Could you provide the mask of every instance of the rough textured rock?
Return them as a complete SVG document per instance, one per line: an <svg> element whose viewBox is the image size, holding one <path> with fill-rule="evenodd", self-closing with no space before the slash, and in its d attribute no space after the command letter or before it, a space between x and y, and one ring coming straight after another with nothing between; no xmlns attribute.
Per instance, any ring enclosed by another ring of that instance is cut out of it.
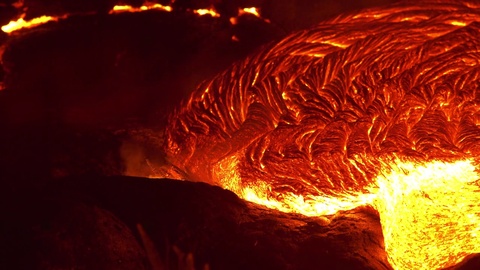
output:
<svg viewBox="0 0 480 270"><path fill-rule="evenodd" d="M195 269L202 269L207 265L213 269L391 269L386 260L378 215L370 208L359 208L332 216L315 218L283 213L267 209L241 200L231 192L207 184L163 179L152 179L125 177L105 177L92 176L61 179L44 186L13 190L2 189L0 213L2 217L0 229L0 268L5 269L62 269L74 267L78 269L142 269L151 267L138 243L145 243L145 238L139 235L138 230L140 224L148 240L153 242L154 259L165 269L177 269L194 261ZM452 269L458 270L479 269L479 256L473 255Z"/></svg>
<svg viewBox="0 0 480 270"><path fill-rule="evenodd" d="M179 254L193 253L196 269L201 269L207 264L213 269L390 269L386 259L378 216L371 208L360 208L328 217L313 218L274 211L241 200L231 192L207 184L184 181L122 177L96 177L92 176L59 180L41 188L11 192L4 196L4 206L15 204L15 208L3 209L2 216L7 217L2 232L2 244L15 246L9 248L10 262L28 262L31 269L53 266L62 267L75 265L91 269L92 260L102 258L97 266L104 269L134 265L135 270L144 265L144 258L130 232L112 213L137 233L137 224L141 224L147 235L153 242L159 258L171 270L179 265Z"/></svg>
<svg viewBox="0 0 480 270"><path fill-rule="evenodd" d="M35 194L24 194L14 198L5 195L1 209L2 224L0 233L2 252L0 263L0 268L7 269L147 269L149 265L143 249L137 241L129 228L121 221L109 212L89 203L78 200L69 193L50 196ZM35 190L34 192L41 192L44 190Z"/></svg>

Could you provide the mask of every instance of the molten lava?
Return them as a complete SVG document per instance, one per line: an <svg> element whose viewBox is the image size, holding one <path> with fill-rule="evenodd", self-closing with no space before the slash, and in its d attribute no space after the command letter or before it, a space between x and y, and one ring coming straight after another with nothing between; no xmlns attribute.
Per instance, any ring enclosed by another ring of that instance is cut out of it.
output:
<svg viewBox="0 0 480 270"><path fill-rule="evenodd" d="M248 7L244 8L239 8L236 17L232 17L230 18L230 22L233 26L234 25L238 24L238 18L245 15L252 15L268 23L270 23L270 20L268 19L262 18L259 11L259 8L255 7Z"/></svg>
<svg viewBox="0 0 480 270"><path fill-rule="evenodd" d="M216 10L212 8L210 9L199 9L192 11L196 14L201 15L199 16L209 15L213 17L220 17L220 14L215 11Z"/></svg>
<svg viewBox="0 0 480 270"><path fill-rule="evenodd" d="M380 215L385 241L386 250L391 264L395 269L437 269L459 263L467 254L480 252L479 238L480 232L480 179L472 160L459 160L452 162L434 161L426 163L411 162L399 163L377 177L376 182L378 189L374 191L377 196L374 204Z"/></svg>
<svg viewBox="0 0 480 270"><path fill-rule="evenodd" d="M18 30L28 28L33 28L51 21L57 21L67 18L74 14L65 14L61 16L49 16L45 15L28 20L24 20L25 14L23 14L16 20L11 21L7 24L2 26L1 29L4 32L10 34ZM110 10L109 14L114 14L128 12L141 12L149 10L158 10L170 12L173 9L169 6L165 6L160 4L152 4L146 3L139 7L134 7L127 5L116 5Z"/></svg>
<svg viewBox="0 0 480 270"><path fill-rule="evenodd" d="M140 12L148 10L160 10L169 12L172 11L172 7L163 5L156 3L145 3L145 4L139 7L133 7L129 5L118 5L114 6L112 10L109 12L110 14L114 13L131 12Z"/></svg>
<svg viewBox="0 0 480 270"><path fill-rule="evenodd" d="M248 8L239 9L239 13L238 11L239 16L243 15L244 14L251 14L257 17L261 18L261 17L257 8L255 7L246 7Z"/></svg>
<svg viewBox="0 0 480 270"><path fill-rule="evenodd" d="M31 28L52 21L58 21L59 18L64 18L62 17L42 16L25 21L24 18L25 14L23 14L18 20L12 21L11 21L7 24L1 27L1 30L6 33L11 33L17 30L24 28Z"/></svg>
<svg viewBox="0 0 480 270"><path fill-rule="evenodd" d="M25 14L23 14L16 20L11 21L7 24L2 26L1 29L4 32L9 34L21 29L29 28L33 28L51 21L59 21L60 19L64 19L75 14L65 14L61 16L49 16L45 15L28 20L24 20ZM146 2L141 6L135 7L128 5L115 5L109 12L109 14L144 12L150 10L158 10L162 11L171 12L173 7L154 3ZM221 17L214 9L199 9L197 10L189 11L201 16L209 14L213 17Z"/></svg>
<svg viewBox="0 0 480 270"><path fill-rule="evenodd" d="M480 192L478 159L480 151L480 5L473 2L442 1L403 2L390 6L337 17L310 29L295 33L236 64L212 80L202 84L172 117L167 132L166 151L171 162L193 179L219 185L233 191L242 198L287 212L295 212L307 215L325 215L367 204L373 205L379 213L390 263L397 269L436 269L453 265L469 254L479 252Z"/></svg>

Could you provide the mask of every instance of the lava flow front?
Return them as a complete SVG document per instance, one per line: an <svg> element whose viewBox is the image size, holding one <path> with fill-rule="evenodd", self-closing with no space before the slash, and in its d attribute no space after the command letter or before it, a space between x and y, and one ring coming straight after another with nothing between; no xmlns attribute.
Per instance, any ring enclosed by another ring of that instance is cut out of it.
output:
<svg viewBox="0 0 480 270"><path fill-rule="evenodd" d="M397 269L437 269L455 265L467 255L480 252L480 192L478 159L480 151L480 5L471 2L446 1L415 1L338 17L310 29L293 34L238 63L215 78L201 85L171 119L165 148L171 162L184 171L189 178L216 184L233 191L245 199L287 212L294 212L309 215L326 215L368 204L373 205L379 213L390 263Z"/></svg>

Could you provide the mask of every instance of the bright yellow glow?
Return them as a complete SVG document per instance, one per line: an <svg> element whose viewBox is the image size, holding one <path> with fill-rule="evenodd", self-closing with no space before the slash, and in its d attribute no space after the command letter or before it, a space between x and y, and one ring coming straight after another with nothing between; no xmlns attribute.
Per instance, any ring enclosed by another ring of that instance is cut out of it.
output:
<svg viewBox="0 0 480 270"><path fill-rule="evenodd" d="M383 174L377 177L378 190L376 192L377 196L374 206L379 212L382 225L386 249L391 265L396 269L435 269L448 267L456 264L469 254L480 252L480 198L479 177L471 160L462 160L454 162L447 162L437 161L421 164L416 164L412 162L398 163Z"/></svg>
<svg viewBox="0 0 480 270"><path fill-rule="evenodd" d="M198 10L194 10L194 13L199 15L201 16L205 15L209 15L213 17L220 17L220 14L218 13L213 9L196 9Z"/></svg>
<svg viewBox="0 0 480 270"><path fill-rule="evenodd" d="M24 20L22 15L22 17L15 21L10 21L8 24L1 27L1 30L6 33L11 33L20 29L25 28L31 28L45 23L51 21L56 21L59 19L58 18L50 16L43 16L39 17L26 21Z"/></svg>
<svg viewBox="0 0 480 270"><path fill-rule="evenodd" d="M139 7L133 7L129 5L118 5L114 6L112 10L111 9L110 14L114 13L129 12L139 12L149 10L161 10L169 12L173 10L171 6L166 6L159 4L146 4Z"/></svg>
<svg viewBox="0 0 480 270"><path fill-rule="evenodd" d="M452 21L449 23L455 26L458 26L463 27L467 25L465 22L457 21Z"/></svg>
<svg viewBox="0 0 480 270"><path fill-rule="evenodd" d="M133 9L133 7L129 5L115 5L112 10L115 11L128 11L132 9Z"/></svg>
<svg viewBox="0 0 480 270"><path fill-rule="evenodd" d="M258 180L254 184L250 183L246 185L242 185L241 177L238 171L238 161L237 157L233 156L223 160L215 165L214 170L214 175L220 186L233 192L243 199L275 209L285 212L294 213L299 213L308 216L331 215L342 210L349 210L357 207L361 205L371 204L376 197L372 194L364 194L358 193L354 195L345 195L340 198L324 196L316 196L308 195L304 196L291 193L287 193L279 194L271 191L271 186L264 181Z"/></svg>
<svg viewBox="0 0 480 270"><path fill-rule="evenodd" d="M234 25L238 24L238 17L239 17L246 14L253 15L264 20L265 22L269 23L271 22L267 19L263 19L260 15L258 8L254 7L246 7L248 8L244 8L238 9L238 15L235 17L231 17L229 20L232 25Z"/></svg>
<svg viewBox="0 0 480 270"><path fill-rule="evenodd" d="M25 14L23 14L18 20L14 21L10 21L8 24L1 27L1 30L6 33L11 33L20 29L27 28L32 28L51 21L57 21L64 18L68 17L68 14L59 17L47 16L43 16L39 17L26 21L24 19ZM114 6L112 10L108 13L112 14L114 13L131 12L139 12L153 9L167 11L169 12L173 9L169 6L165 6L160 4L147 4L140 7L136 8L129 5L118 5Z"/></svg>
<svg viewBox="0 0 480 270"><path fill-rule="evenodd" d="M331 45L337 47L344 49L348 47L348 45L343 44L339 42L329 41L331 40L326 40L321 43L323 43Z"/></svg>
<svg viewBox="0 0 480 270"><path fill-rule="evenodd" d="M459 160L454 162L434 161L421 163L405 162L396 159L387 163L382 161L384 167L365 194L359 193L337 197L302 195L287 193L280 194L273 192L270 183L260 180L243 184L238 169L239 160L235 155L218 162L213 169L214 176L219 185L234 192L243 199L285 212L298 213L309 216L331 215L341 210L352 209L362 205L372 205L379 211L389 263L396 269L435 269L447 267L457 264L467 255L480 252L480 241L477 237L480 233L480 195L479 178L472 160Z"/></svg>
<svg viewBox="0 0 480 270"><path fill-rule="evenodd" d="M246 7L248 8L239 9L239 15L247 14L251 14L255 16L260 18L261 17L257 8L255 7Z"/></svg>

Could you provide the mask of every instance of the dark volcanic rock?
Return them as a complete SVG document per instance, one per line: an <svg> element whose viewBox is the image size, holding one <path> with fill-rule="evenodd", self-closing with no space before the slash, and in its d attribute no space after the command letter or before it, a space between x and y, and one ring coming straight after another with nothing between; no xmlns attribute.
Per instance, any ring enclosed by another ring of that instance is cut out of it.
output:
<svg viewBox="0 0 480 270"><path fill-rule="evenodd" d="M476 270L480 269L480 254L473 254L468 256L463 260L463 261L455 266L444 269L446 270Z"/></svg>
<svg viewBox="0 0 480 270"><path fill-rule="evenodd" d="M70 194L54 196L50 198L40 195L28 194L28 196L7 200L2 206L2 217L8 220L3 220L0 233L2 254L0 262L0 268L5 269L125 269L147 269L148 263L144 252L128 227L109 212L90 204L68 197Z"/></svg>
<svg viewBox="0 0 480 270"><path fill-rule="evenodd" d="M284 213L264 208L241 200L231 192L207 184L173 180L120 177L83 177L74 179L65 179L36 190L8 194L5 205L23 205L16 211L5 211L8 223L18 237L9 238L11 243L16 239L17 248L10 253L10 258L25 257L25 260L50 265L58 264L55 254L62 258L80 258L90 256L89 244L96 242L102 247L110 247L114 243L118 244L117 250L127 253L139 266L143 262L140 257L131 255L138 249L127 232L108 212L112 213L133 230L137 231L137 224L141 224L147 235L153 242L159 258L170 269L175 269L180 263L177 253L193 254L196 269L201 269L207 264L213 269L390 269L386 259L378 215L371 208L360 208L333 216L316 218ZM52 247L48 257L42 255L43 246ZM39 253L44 260L31 260ZM47 228L39 229L37 224L47 224ZM20 246L27 248L31 252L23 253ZM72 243L78 243L75 250L71 251ZM63 255L58 246L66 246ZM8 229L2 232L4 237L9 235ZM111 220L103 226L101 220ZM112 253L109 258L116 258L116 253ZM15 226L19 224L23 224L19 229ZM101 248L98 255L105 251ZM133 245L126 247L127 242Z"/></svg>
<svg viewBox="0 0 480 270"><path fill-rule="evenodd" d="M387 261L378 214L370 207L362 207L327 217L308 217L275 211L241 200L233 193L208 184L164 179L152 179L125 177L104 177L93 176L59 179L55 182L43 180L51 184L41 187L17 190L2 190L0 213L2 220L0 224L0 269L43 269L47 268L64 269L71 267L78 269L142 269L151 267L138 243L142 242L146 247L150 263L158 266L162 269L177 269L194 264L196 270L208 266L214 269L392 269ZM457 270L478 269L478 255L465 258L463 263L451 268Z"/></svg>
<svg viewBox="0 0 480 270"><path fill-rule="evenodd" d="M5 93L0 93L3 109L8 116L4 122L27 125L33 122L47 121L79 127L97 128L105 126L121 125L127 122L137 122L162 123L165 117L187 92L191 91L203 79L212 76L227 66L234 60L245 55L233 55L231 46L232 44L230 31L221 22L210 17L153 11L142 13L129 13L107 16L96 15L88 16L73 16L58 23L52 23L10 38L7 42L3 60L5 70Z"/></svg>

